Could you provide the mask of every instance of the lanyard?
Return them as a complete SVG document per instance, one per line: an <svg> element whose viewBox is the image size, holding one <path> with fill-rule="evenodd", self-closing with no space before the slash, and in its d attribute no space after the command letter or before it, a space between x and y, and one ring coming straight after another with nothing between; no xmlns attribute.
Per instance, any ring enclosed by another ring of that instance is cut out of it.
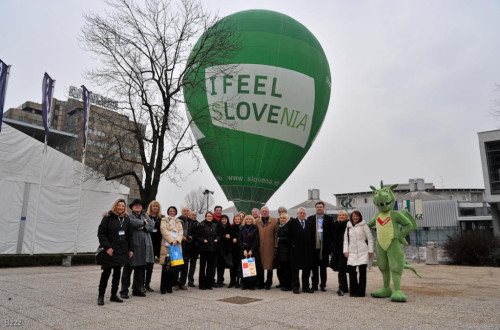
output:
<svg viewBox="0 0 500 330"><path fill-rule="evenodd" d="M123 225L124 217L120 217L122 218L118 217L120 223L120 227L123 228Z"/></svg>

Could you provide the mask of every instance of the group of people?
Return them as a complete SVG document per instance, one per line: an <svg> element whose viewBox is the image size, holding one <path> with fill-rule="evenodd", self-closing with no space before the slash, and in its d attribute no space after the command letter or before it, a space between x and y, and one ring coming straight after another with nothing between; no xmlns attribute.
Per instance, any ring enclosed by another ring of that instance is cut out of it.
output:
<svg viewBox="0 0 500 330"><path fill-rule="evenodd" d="M132 212L128 213L124 199L118 199L113 204L110 211L104 215L98 229L98 238L104 253L97 305L104 305L104 296L109 278L113 271L110 301L119 302L128 299L132 272L134 273L131 290L132 296L145 297L147 292L154 292L150 285L156 257L162 266L160 289L161 294L170 293L174 290L185 290L189 287L195 287L194 278L198 257L199 261L198 286L200 290L211 290L215 287L223 287L225 269L229 268L230 279L228 287L252 290L259 289L271 290L273 283L273 270L277 268L278 288L298 294L302 286L302 292L326 291L327 273L328 266L338 272L338 295L342 296L347 293L354 297L365 297L367 264L373 253L373 239L371 232L359 211L353 211L350 218L346 211L339 211L337 220L325 213L324 203L320 201L315 204L316 214L307 217L305 208L298 208L297 218L290 218L285 207L278 208L279 218L270 217L268 207L256 208L248 216L243 212L234 215L232 219L222 213L222 206L216 206L213 212L206 212L204 221L198 223L196 212L184 206L179 217L176 206L170 206L164 216L159 201L152 201L147 207L139 200L135 200L128 206ZM243 277L242 259L255 258L256 276ZM183 264L179 266L172 266L170 252L171 246L178 246L182 252ZM346 279L349 273L349 287ZM298 275L301 270L301 282Z"/></svg>

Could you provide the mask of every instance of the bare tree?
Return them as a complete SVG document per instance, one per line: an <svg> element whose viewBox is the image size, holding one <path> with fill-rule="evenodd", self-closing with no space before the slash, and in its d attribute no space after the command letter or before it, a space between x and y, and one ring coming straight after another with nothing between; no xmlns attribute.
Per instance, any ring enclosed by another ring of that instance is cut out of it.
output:
<svg viewBox="0 0 500 330"><path fill-rule="evenodd" d="M204 196L204 190L200 187L196 190L192 190L185 196L184 200L187 206L188 206L199 214L201 214L211 207L214 203L213 195L209 194ZM208 206L207 203L207 195L208 197Z"/></svg>
<svg viewBox="0 0 500 330"><path fill-rule="evenodd" d="M155 199L161 178L166 175L171 182L178 183L183 174L177 163L181 157L190 155L196 171L199 165L199 155L196 142L189 129L190 120L186 117L182 91L185 86L194 89L204 89L205 81L196 81L188 78L202 75L201 67L207 66L216 67L225 72L231 71L231 66L224 61L238 51L240 42L229 22L211 15L204 11L199 0L181 0L177 5L167 0L147 0L143 3L130 0L109 0L110 11L104 16L93 13L86 15L81 37L86 49L94 53L101 62L100 67L87 71L86 76L98 85L104 87L110 96L119 102L119 112L130 118L130 123L121 125L121 121L111 121L115 133L106 142L113 154L94 166L104 175L105 181L130 176L135 178L143 201L148 202ZM132 139L137 148L126 147L125 139Z"/></svg>

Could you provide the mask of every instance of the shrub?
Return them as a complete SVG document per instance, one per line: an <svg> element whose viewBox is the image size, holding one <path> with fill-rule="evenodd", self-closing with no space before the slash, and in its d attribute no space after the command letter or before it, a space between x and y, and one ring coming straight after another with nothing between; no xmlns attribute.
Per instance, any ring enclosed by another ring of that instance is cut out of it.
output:
<svg viewBox="0 0 500 330"><path fill-rule="evenodd" d="M498 264L500 257L499 253L500 249L500 240L489 233L475 232L465 232L452 236L448 236L448 240L444 245L444 249L454 264L465 265L491 265Z"/></svg>

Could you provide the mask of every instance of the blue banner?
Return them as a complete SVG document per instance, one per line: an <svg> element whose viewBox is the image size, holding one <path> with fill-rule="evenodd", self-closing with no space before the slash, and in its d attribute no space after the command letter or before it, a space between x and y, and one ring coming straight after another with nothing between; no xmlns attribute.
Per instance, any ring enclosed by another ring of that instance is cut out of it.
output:
<svg viewBox="0 0 500 330"><path fill-rule="evenodd" d="M48 140L49 131L51 124L51 115L53 98L54 82L55 82L46 72L43 77L42 90L42 113L43 123L45 130L45 140Z"/></svg>
<svg viewBox="0 0 500 330"><path fill-rule="evenodd" d="M83 146L84 150L85 150L87 142L88 129L88 125L90 108L90 96L91 92L87 90L85 86L83 85L82 85L83 107L84 114L83 129Z"/></svg>
<svg viewBox="0 0 500 330"><path fill-rule="evenodd" d="M9 66L4 63L4 62L0 60L0 133L1 131L3 116L3 114L4 104L7 86L7 82L9 70Z"/></svg>

